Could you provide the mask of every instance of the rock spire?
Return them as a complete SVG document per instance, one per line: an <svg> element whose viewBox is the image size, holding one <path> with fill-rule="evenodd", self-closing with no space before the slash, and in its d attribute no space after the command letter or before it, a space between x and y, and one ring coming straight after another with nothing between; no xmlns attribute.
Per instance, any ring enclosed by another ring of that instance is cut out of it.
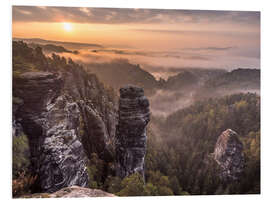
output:
<svg viewBox="0 0 270 203"><path fill-rule="evenodd" d="M133 173L137 172L144 176L144 159L146 151L146 126L150 120L149 101L144 95L143 89L135 86L128 85L120 89L119 114L119 119L116 131L116 170L117 176L123 178Z"/></svg>

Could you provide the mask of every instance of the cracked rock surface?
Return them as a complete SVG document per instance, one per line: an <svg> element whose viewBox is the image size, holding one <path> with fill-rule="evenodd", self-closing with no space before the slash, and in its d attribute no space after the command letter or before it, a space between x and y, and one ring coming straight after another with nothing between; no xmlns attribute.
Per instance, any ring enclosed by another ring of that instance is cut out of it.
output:
<svg viewBox="0 0 270 203"><path fill-rule="evenodd" d="M229 181L233 181L238 180L244 168L243 144L241 142L238 137L238 134L234 131L230 129L228 129L222 133L219 137L216 143L214 151L213 156L215 160L220 167L221 168L221 172L220 176L222 180Z"/></svg>
<svg viewBox="0 0 270 203"><path fill-rule="evenodd" d="M127 176L136 172L141 173L144 177L144 159L146 151L146 126L150 120L149 101L144 95L143 89L135 86L128 85L120 89L119 112L119 118L117 127L116 132L116 159L117 163L116 170L117 176L123 178Z"/></svg>
<svg viewBox="0 0 270 203"><path fill-rule="evenodd" d="M15 136L20 129L27 135L29 141L31 165L33 173L38 175L38 191L43 192L55 192L62 188L74 185L85 187L88 185L88 176L86 166L86 162L92 153L97 153L101 158L105 159L110 156L110 144L114 138L116 118L114 111L104 89L95 76L86 74L78 69L71 72L27 72L21 75L13 81L13 97L16 98L17 102L13 109L13 122L14 130L13 135Z"/></svg>

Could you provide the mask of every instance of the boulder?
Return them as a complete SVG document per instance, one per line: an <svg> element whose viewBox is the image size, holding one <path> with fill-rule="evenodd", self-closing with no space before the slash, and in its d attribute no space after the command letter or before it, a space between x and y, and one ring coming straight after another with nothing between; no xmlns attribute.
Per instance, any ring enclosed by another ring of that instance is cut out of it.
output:
<svg viewBox="0 0 270 203"><path fill-rule="evenodd" d="M62 189L53 193L37 193L29 195L24 195L20 197L23 198L75 198L94 197L116 197L116 196L110 193L108 193L98 189L95 189L85 188L77 186L72 186L70 187L62 188Z"/></svg>
<svg viewBox="0 0 270 203"><path fill-rule="evenodd" d="M52 194L50 194L50 197L66 198L79 197L79 198L86 197L115 197L115 195L110 193L105 192L101 190L97 189L84 188L76 186L72 186L70 187L61 189L61 190L56 192Z"/></svg>

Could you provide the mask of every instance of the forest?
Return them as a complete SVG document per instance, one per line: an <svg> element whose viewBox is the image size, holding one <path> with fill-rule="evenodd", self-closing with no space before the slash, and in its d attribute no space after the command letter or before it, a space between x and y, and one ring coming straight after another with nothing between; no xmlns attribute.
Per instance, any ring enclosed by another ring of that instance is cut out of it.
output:
<svg viewBox="0 0 270 203"><path fill-rule="evenodd" d="M197 103L189 107L179 111L170 116L165 120L157 118L153 118L148 129L148 139L146 159L145 180L145 184L139 174L135 174L128 177L121 181L118 177L108 176L103 184L100 180L98 165L103 162L96 157L92 157L95 164L90 165L90 170L98 172L94 184L103 189L110 192L121 196L156 195L197 195L202 194L206 195L221 194L255 194L260 193L260 104L259 97L255 94L237 94L217 99L210 99L207 101ZM245 171L239 182L225 183L219 180L218 173L218 168L209 156L213 152L215 143L221 132L228 128L232 128L240 135L240 139L244 144L244 152L246 159ZM160 127L160 134L152 131L151 127L158 124Z"/></svg>
<svg viewBox="0 0 270 203"><path fill-rule="evenodd" d="M151 116L151 121L147 128L147 147L145 161L145 178L136 173L121 180L115 175L114 160L103 159L96 153L92 153L87 163L87 170L89 178L89 188L97 188L121 196L141 196L186 195L239 194L260 194L260 95L253 93L238 93L220 97L203 99L194 103L171 114L167 117ZM22 73L29 71L72 71L76 69L88 75L82 66L69 59L54 54L50 57L44 55L41 47L30 48L24 42L13 42L13 57L12 61L13 69L13 79L19 78ZM220 170L210 156L213 151L218 137L225 129L231 129L238 133L244 147L245 163L245 170L238 182L224 182L219 179L218 172ZM13 137L12 175L13 187L13 195L18 196L31 193L35 190L36 174L32 174L28 139L27 135L23 134ZM113 103L117 104L118 96L116 90L104 83L101 91L108 96ZM19 98L13 97L13 106L22 102ZM152 75L146 74L147 80L152 86ZM96 105L103 99L101 97L95 101ZM217 84L213 79L211 85ZM94 76L102 83L101 78Z"/></svg>

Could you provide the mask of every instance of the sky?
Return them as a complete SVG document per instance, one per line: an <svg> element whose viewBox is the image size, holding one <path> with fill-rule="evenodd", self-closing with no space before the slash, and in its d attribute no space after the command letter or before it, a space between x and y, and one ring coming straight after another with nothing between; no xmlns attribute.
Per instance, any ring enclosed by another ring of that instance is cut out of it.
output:
<svg viewBox="0 0 270 203"><path fill-rule="evenodd" d="M260 68L260 12L248 11L216 11L194 10L172 10L150 9L128 9L104 8L55 7L13 6L13 24L12 28L13 32L13 37L28 38L40 38L49 40L53 40L100 44L104 47L92 52L90 49L82 51L81 59L89 57L93 60L118 58L125 58L135 63L153 67L175 68L186 67L219 68L224 68L229 70L237 68Z"/></svg>

